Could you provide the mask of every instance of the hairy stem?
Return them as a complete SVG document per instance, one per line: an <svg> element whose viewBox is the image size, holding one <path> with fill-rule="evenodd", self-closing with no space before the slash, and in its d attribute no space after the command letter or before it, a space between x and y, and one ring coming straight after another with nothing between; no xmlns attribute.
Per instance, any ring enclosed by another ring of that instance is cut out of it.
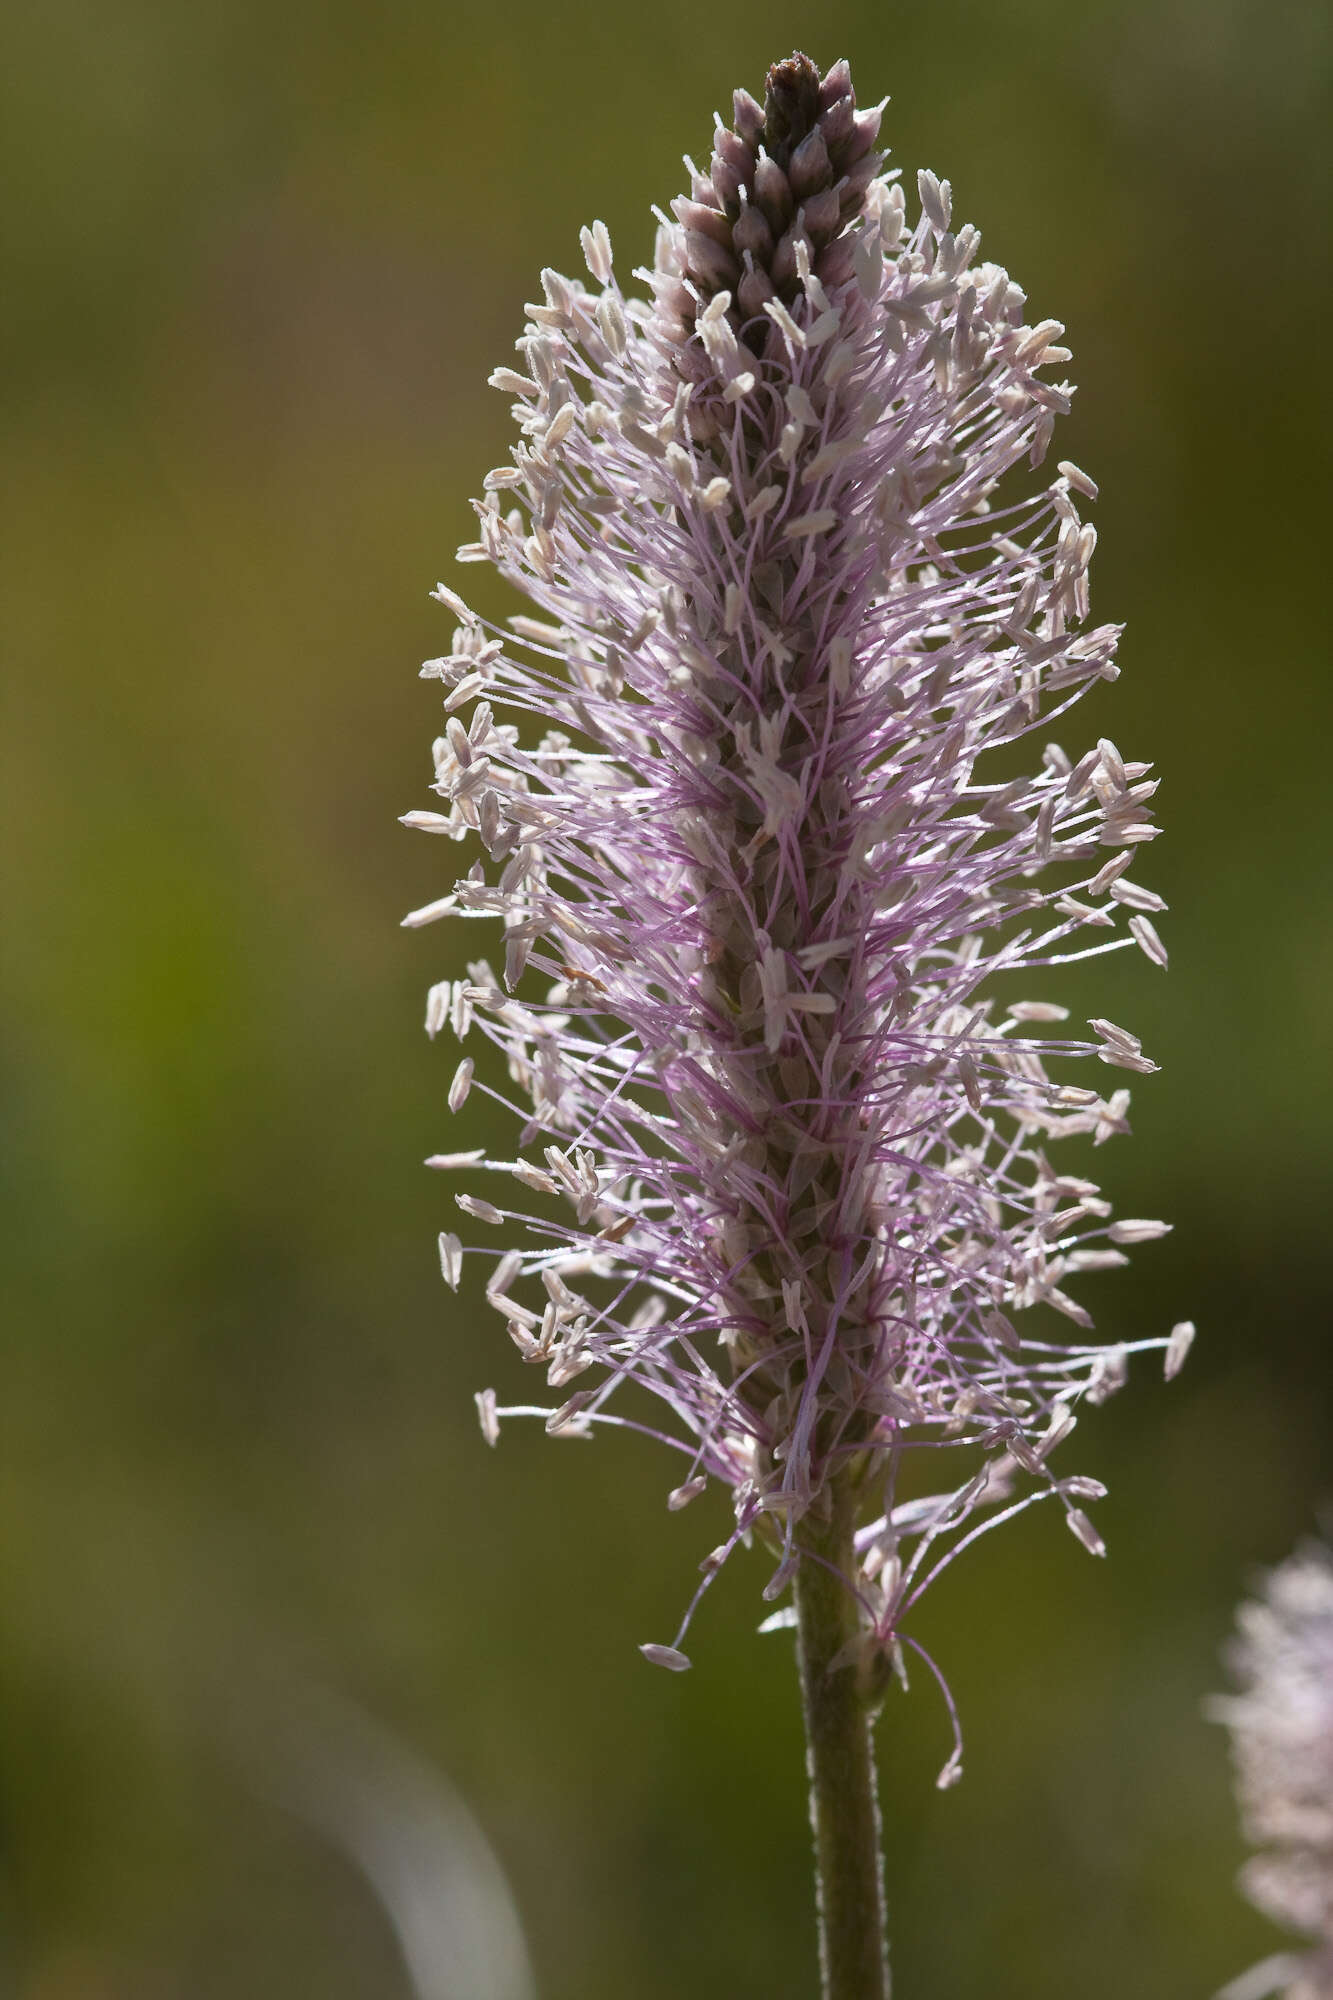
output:
<svg viewBox="0 0 1333 2000"><path fill-rule="evenodd" d="M807 1515L800 1539L807 1553L796 1576L797 1639L815 1853L822 2000L889 2000L889 1974L871 1707L856 1660L830 1665L858 1632L858 1604L848 1582L856 1574L853 1556L854 1494L845 1477L832 1485L830 1521L818 1524Z"/></svg>

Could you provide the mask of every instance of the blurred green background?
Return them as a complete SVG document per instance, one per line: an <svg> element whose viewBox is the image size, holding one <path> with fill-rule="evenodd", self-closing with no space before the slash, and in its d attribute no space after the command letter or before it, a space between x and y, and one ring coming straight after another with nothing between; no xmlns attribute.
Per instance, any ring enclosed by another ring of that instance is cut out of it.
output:
<svg viewBox="0 0 1333 2000"><path fill-rule="evenodd" d="M801 1756L788 1641L757 1638L759 1563L730 1572L695 1626L692 1675L650 1672L634 1645L667 1637L722 1515L665 1515L666 1462L637 1440L574 1450L513 1426L495 1455L476 1436L472 1390L531 1385L493 1320L440 1287L434 1242L453 1205L421 1157L484 1135L443 1108L454 1055L420 1034L426 985L459 969L475 934L399 931L398 915L447 887L456 853L395 826L426 794L439 691L415 676L450 628L426 594L470 529L467 497L508 447L506 404L483 380L508 355L542 263L578 269L577 226L603 216L628 267L731 91L795 46L851 58L863 100L893 93L886 131L898 162L936 167L1032 304L1067 321L1081 395L1059 445L1102 481L1095 609L1128 622L1123 674L1066 733L1160 760L1167 835L1142 873L1172 899L1170 977L1119 956L1060 996L1138 1027L1165 1071L1136 1091L1136 1136L1099 1160L1122 1211L1173 1216L1178 1230L1095 1296L1102 1331L1127 1337L1197 1318L1196 1358L1168 1390L1153 1365L1080 1431L1069 1466L1107 1477L1105 1567L1037 1511L935 1592L920 1629L951 1675L968 1734L967 1781L937 1795L947 1722L928 1685L890 1702L880 1729L896 1966L901 2000L1173 2000L1205 1994L1272 1944L1230 1885L1239 1856L1222 1733L1199 1718L1238 1593L1310 1527L1329 1488L1329 986L1326 351L1327 19L1309 0L940 0L931 8L680 0L671 9L231 0L10 0L0 81L5 256L4 1327L0 1381L0 1991L29 2000L384 2000L410 1990L383 1912L349 1862L281 1803L237 1746L307 1684L350 1697L461 1788L511 1874L545 2000L814 1995Z"/></svg>

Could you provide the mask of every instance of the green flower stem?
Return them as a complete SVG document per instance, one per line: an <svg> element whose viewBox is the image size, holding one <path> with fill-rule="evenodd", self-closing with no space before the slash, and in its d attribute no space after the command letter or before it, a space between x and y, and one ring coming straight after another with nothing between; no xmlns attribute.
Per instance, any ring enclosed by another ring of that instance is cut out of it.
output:
<svg viewBox="0 0 1333 2000"><path fill-rule="evenodd" d="M845 1479L831 1489L831 1517L825 1524L806 1516L799 1538L808 1558L801 1562L795 1582L798 1662L806 1736L811 1820L814 1837L822 2000L890 2000L879 1814L872 1734L873 1705L856 1658L835 1667L831 1664L858 1634L858 1603L846 1580L857 1574L853 1557L854 1493Z"/></svg>

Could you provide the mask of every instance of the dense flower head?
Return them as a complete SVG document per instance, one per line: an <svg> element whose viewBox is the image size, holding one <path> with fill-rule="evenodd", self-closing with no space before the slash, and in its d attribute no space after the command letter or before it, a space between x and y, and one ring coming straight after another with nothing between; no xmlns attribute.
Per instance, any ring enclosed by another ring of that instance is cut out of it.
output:
<svg viewBox="0 0 1333 2000"><path fill-rule="evenodd" d="M1071 398L1058 322L1027 319L1023 292L952 219L949 184L922 172L915 215L876 146L881 110L858 111L845 62L825 76L799 55L771 71L765 105L741 91L709 163L661 224L645 297L622 291L602 224L582 232L590 285L546 271L512 368L490 378L513 399L521 440L478 502L479 538L459 559L492 563L537 611L492 629L443 584L436 594L458 619L450 654L424 668L446 686L435 786L446 808L406 822L458 840L477 835L488 857L408 923L449 915L501 920L504 958L432 989L427 1028L479 1029L502 1053L520 1100L521 1158L437 1155L436 1165L500 1174L567 1210L459 1194L465 1213L504 1232L487 1291L519 1351L562 1395L540 1413L556 1437L619 1421L656 1432L680 1452L673 1509L716 1480L734 1491L735 1531L705 1562L705 1585L737 1542L757 1535L779 1558L766 1595L779 1595L799 1558L801 1520L839 1469L855 1467L867 1502L857 1543L867 1643L895 1656L903 1620L950 1548L1035 1498L1056 1496L1081 1543L1103 1547L1082 1505L1102 1489L1050 1467L1083 1402L1099 1403L1123 1382L1128 1348L1098 1343L1068 1280L1125 1263L1124 1245L1165 1233L1156 1221L1115 1221L1091 1180L1051 1164L1052 1142L1126 1132L1130 1091L1059 1080L1050 1065L1081 1057L1127 1075L1154 1069L1134 1033L1100 1018L1080 1038L1028 975L1127 944L1164 966L1156 895L1130 874L1154 828L1150 769L1106 741L1070 754L1049 732L1087 689L1115 678L1118 627L1090 620L1091 479L1069 462L1024 490ZM947 1490L922 1497L920 1448L941 1452ZM1193 1331L1183 1325L1164 1344L1174 1374ZM455 1284L463 1249L447 1232L441 1256ZM474 1075L465 1057L449 1095L457 1109ZM487 1436L510 1411L480 1398ZM644 1649L667 1665L687 1664L678 1647Z"/></svg>
<svg viewBox="0 0 1333 2000"><path fill-rule="evenodd" d="M1260 1597L1241 1606L1228 1658L1239 1693L1213 1700L1209 1711L1230 1730L1243 1830L1247 1841L1263 1850L1247 1863L1240 1878L1244 1892L1261 1911L1316 1942L1310 1952L1272 1957L1226 1990L1233 2000L1257 2000L1280 1991L1289 2000L1333 2000L1333 1551L1312 1541L1267 1576Z"/></svg>

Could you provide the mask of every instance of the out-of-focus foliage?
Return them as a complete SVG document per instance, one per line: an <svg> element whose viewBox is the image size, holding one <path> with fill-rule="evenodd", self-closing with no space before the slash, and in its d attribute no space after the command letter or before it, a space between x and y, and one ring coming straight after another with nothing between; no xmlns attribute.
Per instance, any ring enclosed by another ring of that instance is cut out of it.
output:
<svg viewBox="0 0 1333 2000"><path fill-rule="evenodd" d="M270 1721L273 1683L335 1687L451 1775L493 1838L523 1906L543 2000L809 1994L813 1979L800 1749L787 1641L761 1638L743 1564L695 1628L692 1675L653 1675L633 1647L670 1631L705 1533L661 1510L664 1467L636 1440L575 1447L516 1432L492 1456L475 1435L471 1390L520 1369L492 1318L442 1290L433 1253L449 1194L416 1163L483 1130L443 1110L452 1057L419 1034L425 985L457 967L469 935L397 931L397 914L442 888L457 852L401 833L395 813L423 803L439 691L414 676L449 628L425 594L469 529L466 498L508 443L505 401L480 385L509 349L542 262L577 267L577 224L601 214L626 265L650 252L649 206L708 143L712 107L794 45L850 58L863 95L888 90L895 158L937 168L1033 305L1068 322L1081 396L1059 446L1101 480L1096 612L1128 620L1123 681L1085 723L1163 766L1165 838L1141 873L1171 898L1172 973L1113 958L1073 998L1140 1030L1165 1073L1136 1090L1136 1144L1103 1163L1119 1204L1179 1225L1124 1278L1096 1280L1107 1330L1200 1321L1197 1354L1169 1389L1152 1370L1089 1425L1078 1463L1109 1478L1104 1569L1038 1513L934 1594L927 1638L948 1660L969 1737L966 1783L933 1793L947 1727L928 1686L892 1700L880 1725L896 1954L902 1993L1161 2000L1203 1991L1271 1946L1229 1885L1238 1856L1222 1741L1198 1713L1246 1569L1295 1541L1328 1483L1328 1010L1326 438L1317 428L1329 270L1321 259L1327 31L1306 0L947 1L912 13L866 4L432 9L416 4L19 0L0 73L5 294L4 1169L7 1179L0 1439L0 1985L24 2000L365 2000L409 1991L387 1919L349 1863L262 1785L238 1743Z"/></svg>

